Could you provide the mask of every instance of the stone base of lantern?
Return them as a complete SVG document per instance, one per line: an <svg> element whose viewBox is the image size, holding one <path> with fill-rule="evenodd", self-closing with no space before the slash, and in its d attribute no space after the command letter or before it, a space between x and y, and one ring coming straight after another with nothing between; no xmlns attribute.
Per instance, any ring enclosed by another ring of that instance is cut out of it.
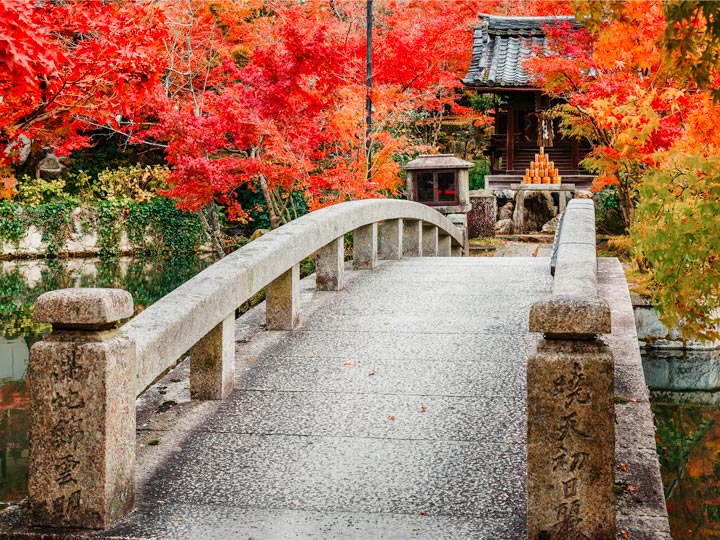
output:
<svg viewBox="0 0 720 540"><path fill-rule="evenodd" d="M510 189L516 192L515 203L516 209L515 214L515 231L520 232L524 231L524 213L525 191L547 191L549 192L556 191L560 192L558 213L562 213L565 210L566 202L565 192L572 192L573 193L577 190L575 184L511 184Z"/></svg>

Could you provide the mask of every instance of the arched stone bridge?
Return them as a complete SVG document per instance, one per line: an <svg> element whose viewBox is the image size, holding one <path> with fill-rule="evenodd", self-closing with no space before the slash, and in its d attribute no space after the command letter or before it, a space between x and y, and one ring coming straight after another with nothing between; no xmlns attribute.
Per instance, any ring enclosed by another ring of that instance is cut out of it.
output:
<svg viewBox="0 0 720 540"><path fill-rule="evenodd" d="M619 261L595 257L594 209L590 201L570 202L551 258L464 258L465 234L432 208L405 201L375 200L348 203L318 211L266 235L215 264L116 330L114 324L132 314L132 301L124 291L75 289L47 293L38 302L35 319L53 323L53 334L32 348L30 368L32 411L29 502L0 514L0 538L325 539L456 539L669 538L648 402L627 288ZM268 300L236 320L235 309L265 287ZM317 273L300 281L298 264L315 252ZM346 233L353 233L352 262L344 262ZM189 350L190 360L172 367Z"/></svg>

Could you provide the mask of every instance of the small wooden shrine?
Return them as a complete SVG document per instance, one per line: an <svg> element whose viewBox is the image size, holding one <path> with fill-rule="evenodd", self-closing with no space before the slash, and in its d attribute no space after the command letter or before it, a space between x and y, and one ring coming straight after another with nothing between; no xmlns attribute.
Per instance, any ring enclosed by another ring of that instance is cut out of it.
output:
<svg viewBox="0 0 720 540"><path fill-rule="evenodd" d="M533 85L523 65L536 49L547 47L544 28L563 22L576 23L573 17L503 17L480 14L481 24L475 27L472 62L466 76L462 81L466 88L495 96L495 133L486 151L490 164L490 175L486 177L486 187L493 189L505 189L512 183L523 183L526 175L534 179L528 172L542 169L542 162L534 169L534 155L544 155L548 164L552 163L557 175L562 181L573 182L579 189L589 187L593 177L581 168L579 163L591 149L586 141L566 138L559 133L557 123L549 118L547 111L556 103Z"/></svg>

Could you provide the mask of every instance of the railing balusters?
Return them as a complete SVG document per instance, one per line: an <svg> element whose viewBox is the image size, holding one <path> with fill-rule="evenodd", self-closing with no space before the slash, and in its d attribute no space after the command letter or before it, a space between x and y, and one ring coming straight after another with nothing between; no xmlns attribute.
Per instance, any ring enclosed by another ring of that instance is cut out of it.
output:
<svg viewBox="0 0 720 540"><path fill-rule="evenodd" d="M410 257L417 257L422 256L422 221L418 220L403 220L403 256Z"/></svg>
<svg viewBox="0 0 720 540"><path fill-rule="evenodd" d="M380 230L381 237L380 244L380 254L382 259L389 260L398 260L402 258L403 250L403 222L401 219L383 220Z"/></svg>
<svg viewBox="0 0 720 540"><path fill-rule="evenodd" d="M220 400L225 398L232 390L234 386L235 366L235 316L234 312L227 317L196 344L191 348L190 375L190 394L192 399L203 400Z"/></svg>
<svg viewBox="0 0 720 540"><path fill-rule="evenodd" d="M300 321L299 305L300 301L300 275L298 263L270 283L266 289L266 321L268 330L293 330L299 325Z"/></svg>
<svg viewBox="0 0 720 540"><path fill-rule="evenodd" d="M343 289L344 285L344 237L340 237L318 250L316 257L316 285L318 290L325 291L338 291Z"/></svg>
<svg viewBox="0 0 720 540"><path fill-rule="evenodd" d="M451 246L451 237L446 235L441 235L438 239L438 257L449 257L452 255Z"/></svg>
<svg viewBox="0 0 720 540"><path fill-rule="evenodd" d="M438 228L433 225L428 225L424 224L422 234L423 241L422 252L424 257L433 257L438 256Z"/></svg>
<svg viewBox="0 0 720 540"><path fill-rule="evenodd" d="M368 225L360 227L354 231L353 240L353 269L375 269L378 264L378 227L376 222Z"/></svg>

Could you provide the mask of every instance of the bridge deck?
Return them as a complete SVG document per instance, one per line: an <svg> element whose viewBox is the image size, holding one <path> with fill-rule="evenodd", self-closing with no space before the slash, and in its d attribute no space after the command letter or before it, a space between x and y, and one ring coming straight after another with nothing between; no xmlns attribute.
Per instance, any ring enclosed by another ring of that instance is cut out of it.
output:
<svg viewBox="0 0 720 540"><path fill-rule="evenodd" d="M424 258L382 263L376 271L349 272L346 288L340 292L314 292L305 279L301 328L293 332L261 332L238 346L237 390L222 404L186 404L197 422L152 415L140 420L139 459L144 478L140 481L137 511L105 536L110 537L188 539L283 539L288 538L407 539L521 538L525 533L525 362L538 337L527 332L529 306L552 289L547 258ZM241 335L250 332L262 315L260 311L240 320ZM150 437L161 440L158 446L145 446Z"/></svg>

